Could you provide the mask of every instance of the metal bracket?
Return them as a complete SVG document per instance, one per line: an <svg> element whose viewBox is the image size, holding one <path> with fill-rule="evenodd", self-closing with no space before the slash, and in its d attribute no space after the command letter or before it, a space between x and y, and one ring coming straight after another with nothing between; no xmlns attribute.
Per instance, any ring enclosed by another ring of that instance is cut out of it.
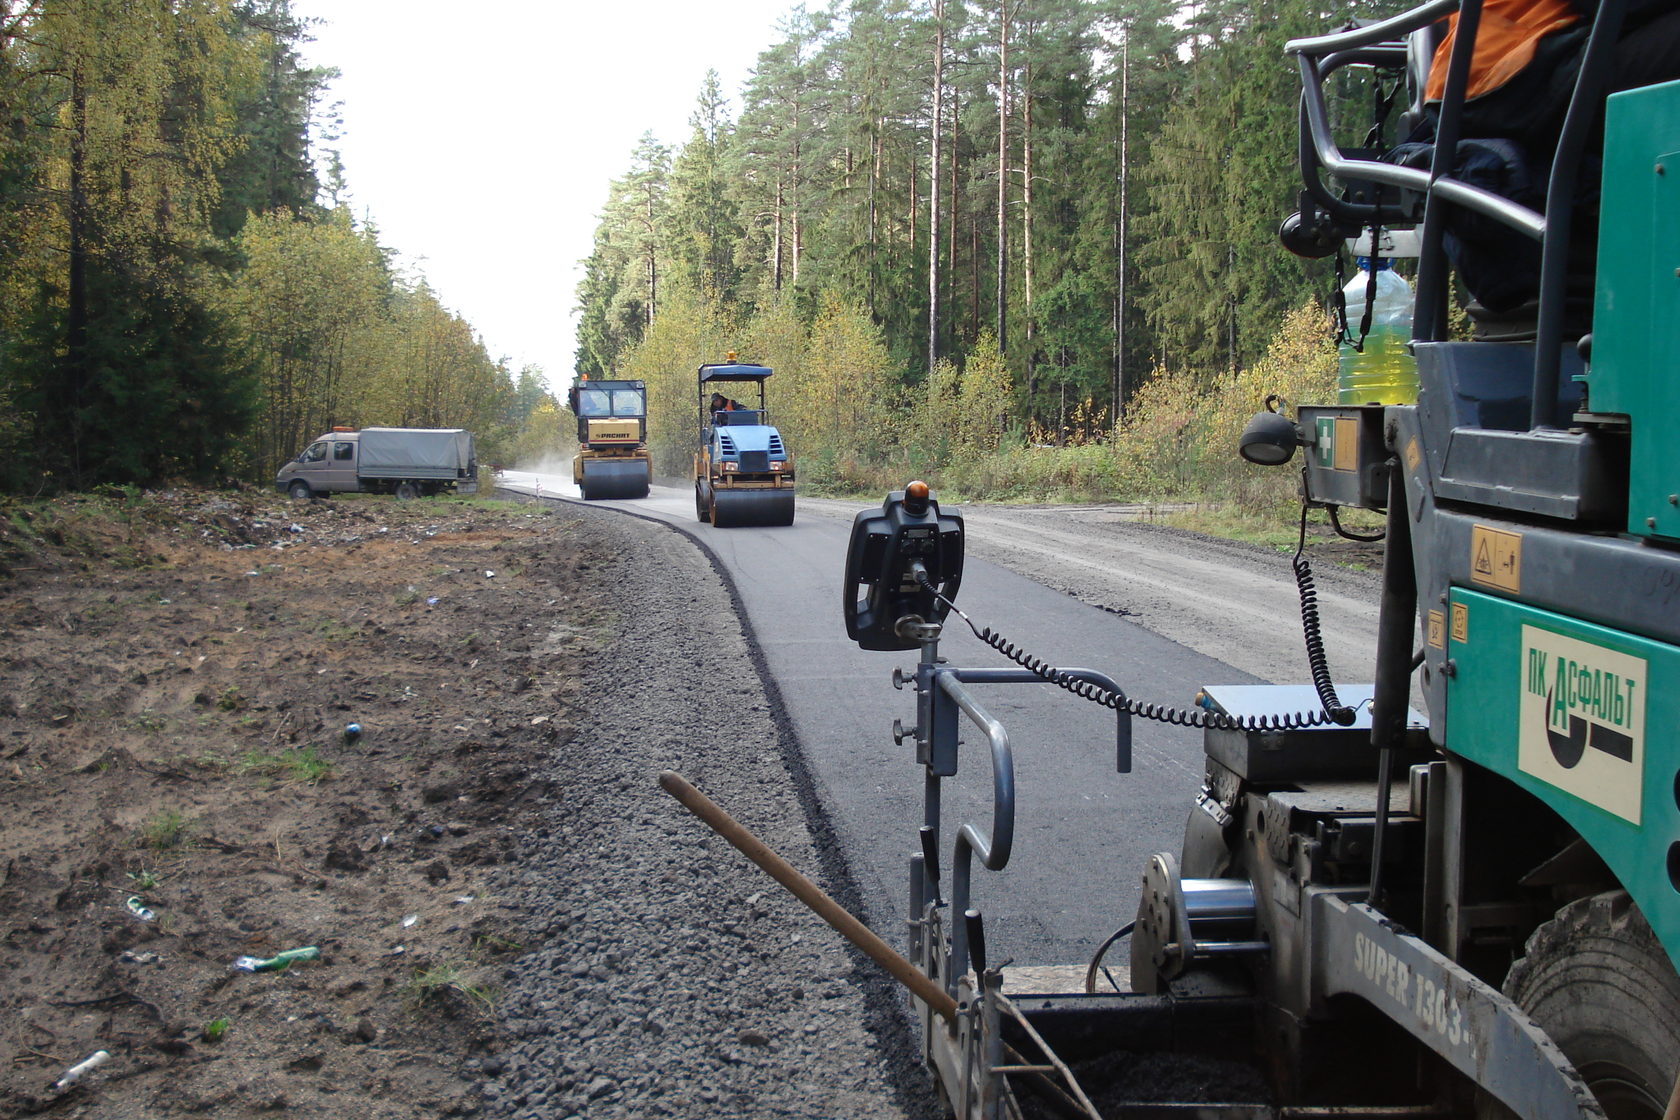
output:
<svg viewBox="0 0 1680 1120"><path fill-rule="evenodd" d="M1372 907L1316 890L1310 898L1313 925L1311 993L1314 1005L1322 1012L1329 997L1347 993L1362 998L1526 1120L1579 1120L1605 1117L1602 1108L1558 1046L1511 1000Z"/></svg>

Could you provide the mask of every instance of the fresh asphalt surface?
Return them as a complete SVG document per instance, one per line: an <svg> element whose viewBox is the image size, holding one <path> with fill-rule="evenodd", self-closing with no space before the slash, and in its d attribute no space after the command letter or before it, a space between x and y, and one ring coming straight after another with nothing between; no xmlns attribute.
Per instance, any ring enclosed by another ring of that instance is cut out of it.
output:
<svg viewBox="0 0 1680 1120"><path fill-rule="evenodd" d="M862 652L847 638L841 612L844 555L856 504L801 499L791 527L718 529L696 521L691 489L655 486L648 499L589 503L661 520L703 542L730 572L745 606L752 639L762 648L821 799L863 896L863 920L893 945L903 945L910 858L918 847L923 777L909 737L899 746L890 735L894 718L915 724L914 691L891 686L893 666L914 667L916 653ZM1017 791L1016 843L1009 866L996 874L975 865L973 905L984 914L989 960L1024 965L1083 965L1103 939L1134 916L1143 863L1156 850L1176 851L1202 775L1201 738L1197 731L1136 719L1132 773L1115 773L1114 713L1045 684L969 687L1010 733ZM1008 570L969 557L957 606L1051 665L1094 668L1114 678L1135 699L1187 707L1204 684L1258 683L1257 679ZM991 826L991 770L985 735L966 723L959 775L947 781L941 848L946 884L957 825L970 820L985 834ZM954 665L995 667L1009 664L951 615L940 651ZM568 476L507 471L497 483L504 490L579 501Z"/></svg>

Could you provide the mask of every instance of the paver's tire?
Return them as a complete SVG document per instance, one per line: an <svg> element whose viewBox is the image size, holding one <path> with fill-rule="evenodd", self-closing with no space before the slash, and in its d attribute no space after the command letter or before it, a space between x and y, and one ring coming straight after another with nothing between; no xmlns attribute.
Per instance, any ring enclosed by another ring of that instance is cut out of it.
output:
<svg viewBox="0 0 1680 1120"><path fill-rule="evenodd" d="M1661 1120L1680 1065L1680 978L1644 917L1624 890L1583 898L1564 907L1529 938L1524 957L1512 967L1503 990L1540 1024L1580 1072L1612 1120Z"/></svg>
<svg viewBox="0 0 1680 1120"><path fill-rule="evenodd" d="M305 481L300 479L292 482L288 488L288 495L295 500L309 500L314 496L309 484Z"/></svg>
<svg viewBox="0 0 1680 1120"><path fill-rule="evenodd" d="M413 482L404 481L397 484L394 492L396 499L403 501L413 500L419 497L419 489Z"/></svg>
<svg viewBox="0 0 1680 1120"><path fill-rule="evenodd" d="M708 523L712 520L710 507L702 492L701 488L697 483L695 491L696 511L697 520L702 523Z"/></svg>

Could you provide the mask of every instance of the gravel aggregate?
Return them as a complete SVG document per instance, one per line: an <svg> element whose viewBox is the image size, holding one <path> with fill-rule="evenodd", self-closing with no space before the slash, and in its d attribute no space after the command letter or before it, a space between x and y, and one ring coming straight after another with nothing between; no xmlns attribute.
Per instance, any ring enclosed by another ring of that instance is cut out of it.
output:
<svg viewBox="0 0 1680 1120"><path fill-rule="evenodd" d="M757 662L729 583L696 542L668 527L573 505L618 559L590 576L615 589L619 612L600 635L576 736L558 745L548 775L557 790L555 806L503 871L496 895L525 931L524 952L506 972L501 1010L507 1043L497 1056L480 1061L483 1115L527 1120L662 1117L876 1117L918 1120L943 1115L917 1052L902 993L878 968L656 785L661 770L676 770L841 903L855 910L854 894L781 713L774 685Z"/></svg>

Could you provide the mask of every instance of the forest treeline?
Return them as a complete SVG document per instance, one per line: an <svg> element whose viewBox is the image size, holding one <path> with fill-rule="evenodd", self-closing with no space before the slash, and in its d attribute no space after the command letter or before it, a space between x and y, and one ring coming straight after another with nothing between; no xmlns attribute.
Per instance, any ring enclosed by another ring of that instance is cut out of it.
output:
<svg viewBox="0 0 1680 1120"><path fill-rule="evenodd" d="M700 90L686 143L669 147L646 135L609 190L580 292L579 371L646 378L652 385L661 465L677 472L695 435L694 367L732 350L777 369L770 398L810 484L872 489L912 469L975 495L1221 492L1250 485L1249 475L1212 466L1231 458L1235 431L1267 392L1287 388L1323 397L1335 369L1322 307L1330 270L1283 253L1275 233L1300 188L1295 139L1299 84L1282 45L1374 7L1356 3L1334 12L1306 0L835 0L826 9L793 8L734 105L713 73Z"/></svg>
<svg viewBox="0 0 1680 1120"><path fill-rule="evenodd" d="M1300 0L992 0L833 0L825 9L792 8L733 105L714 73L700 91L687 142L669 147L646 136L609 190L579 292L578 372L643 377L651 386L660 467L681 474L695 433L694 367L730 351L777 367L770 398L809 485L871 489L913 470L978 495L1223 493L1252 481L1228 470L1228 430L1269 390L1320 396L1333 365L1316 305L1328 280L1276 248L1274 229L1294 197L1295 78L1281 44L1342 18ZM484 460L533 458L562 444L568 426L537 369L508 370L423 278L403 272L371 223L354 221L321 109L331 72L302 63L306 29L283 0L0 0L0 486L12 491L231 475L257 481L331 424L471 427Z"/></svg>
<svg viewBox="0 0 1680 1120"><path fill-rule="evenodd" d="M0 486L11 491L228 477L265 481L309 440L334 424L471 427L486 461L535 425L552 433L559 417L536 369L506 369L426 282L402 272L372 226L351 220L341 168L329 151L316 166L310 131L333 71L303 64L298 50L308 31L282 0L0 0Z"/></svg>

